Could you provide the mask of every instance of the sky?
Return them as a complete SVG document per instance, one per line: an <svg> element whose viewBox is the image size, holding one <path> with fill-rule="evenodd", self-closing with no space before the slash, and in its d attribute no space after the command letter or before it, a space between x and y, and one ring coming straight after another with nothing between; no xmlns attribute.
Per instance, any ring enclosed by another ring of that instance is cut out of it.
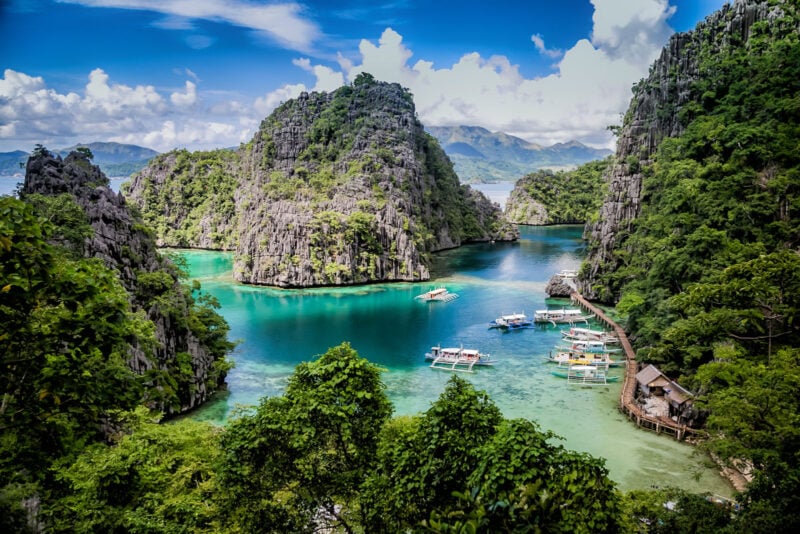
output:
<svg viewBox="0 0 800 534"><path fill-rule="evenodd" d="M255 0L0 0L0 152L31 151L37 143L53 149L100 140L133 144L164 152L176 148L199 150L236 146L251 139L259 124L277 105L306 91L333 91L366 71L379 80L399 83L413 93L418 117L425 126L477 126L514 135L545 146L575 140L597 148L613 148L614 138L606 127L619 124L629 104L632 85L643 77L673 32L688 31L728 0L428 0L396 0L382 3L368 0L299 0L295 2Z"/></svg>

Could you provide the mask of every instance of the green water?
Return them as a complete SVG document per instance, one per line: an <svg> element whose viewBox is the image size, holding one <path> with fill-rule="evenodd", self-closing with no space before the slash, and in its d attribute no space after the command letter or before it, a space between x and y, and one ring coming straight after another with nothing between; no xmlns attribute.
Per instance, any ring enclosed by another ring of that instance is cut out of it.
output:
<svg viewBox="0 0 800 534"><path fill-rule="evenodd" d="M452 374L429 368L422 358L432 345L475 347L499 360L494 368L482 368L471 374L461 373L479 389L486 390L507 418L528 418L563 437L565 447L605 458L612 478L625 490L671 485L694 491L707 491L730 496L730 486L713 470L704 466L705 458L695 455L695 448L637 428L617 411L620 383L590 388L573 387L550 374L551 365L544 359L560 338L560 330L552 326L506 332L488 328L488 323L499 315L522 312L532 315L534 310L568 301L545 301L544 288L549 278L558 270L579 268L583 253L580 226L523 228L521 242L473 245L437 254L432 271L436 282L411 284L382 284L351 288L292 290L245 286L233 283L231 254L202 251L184 251L191 276L221 301L221 312L231 325L231 337L241 341L233 356L237 366L228 375L229 392L196 414L198 418L223 420L236 405L254 405L263 396L281 395L296 363L309 360L346 340L361 356L386 368L383 378L397 415L424 412L439 395ZM455 301L426 303L413 297L441 284L460 296Z"/></svg>

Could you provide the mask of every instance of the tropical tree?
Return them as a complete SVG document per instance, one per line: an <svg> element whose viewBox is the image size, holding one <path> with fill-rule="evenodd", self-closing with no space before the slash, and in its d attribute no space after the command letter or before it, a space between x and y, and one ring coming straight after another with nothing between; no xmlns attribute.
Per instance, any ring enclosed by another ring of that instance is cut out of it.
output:
<svg viewBox="0 0 800 534"><path fill-rule="evenodd" d="M264 399L254 412L242 414L231 422L222 437L223 456L221 478L224 489L223 499L230 521L246 531L285 532L311 532L323 525L353 533L360 521L357 496L361 485L374 465L379 432L390 416L392 409L380 380L380 369L359 356L346 342L330 349L315 361L299 364L290 379L285 396Z"/></svg>

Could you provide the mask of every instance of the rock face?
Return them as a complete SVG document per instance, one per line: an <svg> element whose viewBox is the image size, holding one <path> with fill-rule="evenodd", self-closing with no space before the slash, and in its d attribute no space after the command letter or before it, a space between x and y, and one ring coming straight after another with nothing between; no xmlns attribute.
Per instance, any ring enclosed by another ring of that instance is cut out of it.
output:
<svg viewBox="0 0 800 534"><path fill-rule="evenodd" d="M509 195L506 205L505 212L508 220L518 224L531 225L535 226L553 224L553 220L548 212L547 208L543 203L536 200L522 187L515 186Z"/></svg>
<svg viewBox="0 0 800 534"><path fill-rule="evenodd" d="M225 370L220 365L225 355L208 346L189 325L194 303L190 294L181 285L173 263L159 254L150 230L143 225L141 218L131 212L124 197L110 189L108 179L85 153L73 152L63 159L44 150L36 153L28 160L21 197L37 194L48 196L67 194L83 209L94 234L84 241L81 253L88 258L98 258L109 268L117 272L120 281L128 292L133 310L143 310L156 328L156 347L131 346L129 364L133 371L152 378L151 389L152 404L166 413L182 412L197 406L224 384ZM148 277L160 276L164 287L158 296L170 296L168 306L143 290L142 281ZM176 373L187 354L191 372ZM167 387L172 393L164 393L165 381L175 384Z"/></svg>
<svg viewBox="0 0 800 534"><path fill-rule="evenodd" d="M529 174L517 181L506 203L505 213L508 220L513 223L529 225L572 224L585 224L598 209L603 197L603 176L612 162L611 158L586 163L574 170L553 172L548 170L540 170Z"/></svg>
<svg viewBox="0 0 800 534"><path fill-rule="evenodd" d="M583 295L591 299L598 299L603 292L607 298L614 296L608 291L598 292L597 279L602 273L614 271L618 267L613 252L619 245L619 236L629 231L641 210L642 170L652 163L651 158L663 138L679 136L683 131L681 112L689 104L703 97L692 92L692 85L699 77L701 58L713 56L724 47L746 45L752 26L759 21L769 21L783 15L782 2L763 0L737 0L732 6L727 4L719 11L708 17L692 31L674 34L650 69L649 75L634 87L634 94L620 130L616 150L615 163L607 174L608 189L597 221L586 224L585 237L589 240L588 269L579 281L579 287Z"/></svg>
<svg viewBox="0 0 800 534"><path fill-rule="evenodd" d="M506 223L498 206L460 183L447 156L416 119L412 96L397 84L378 83L370 75L361 75L353 84L331 93L306 93L281 105L271 116L264 120L252 140L234 153L217 152L213 162L201 165L196 161L213 159L201 152L193 156L169 154L155 159L149 167L134 177L128 190L129 198L140 207L146 219L155 222L160 244L236 250L234 278L246 283L293 287L358 284L381 281L412 281L429 279L426 254L476 241L515 240L519 234L516 226ZM223 191L214 196L203 196L201 192L215 188ZM189 187L197 193L191 196L175 192Z"/></svg>

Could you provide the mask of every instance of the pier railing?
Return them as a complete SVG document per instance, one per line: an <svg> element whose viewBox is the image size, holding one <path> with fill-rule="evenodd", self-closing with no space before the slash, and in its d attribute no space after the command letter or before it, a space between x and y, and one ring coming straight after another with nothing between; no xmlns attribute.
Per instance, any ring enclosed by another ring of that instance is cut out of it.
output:
<svg viewBox="0 0 800 534"><path fill-rule="evenodd" d="M678 423L667 417L655 417L645 413L635 400L636 386L636 376L638 369L635 352L632 347L623 328L620 326L599 308L588 301L575 290L571 295L571 299L579 304L584 310L594 314L597 319L613 330L618 338L625 355L625 374L620 397L619 409L639 426L645 428L653 430L658 433L664 432L673 434L677 440L682 440L690 436L698 436L699 432L683 424Z"/></svg>

